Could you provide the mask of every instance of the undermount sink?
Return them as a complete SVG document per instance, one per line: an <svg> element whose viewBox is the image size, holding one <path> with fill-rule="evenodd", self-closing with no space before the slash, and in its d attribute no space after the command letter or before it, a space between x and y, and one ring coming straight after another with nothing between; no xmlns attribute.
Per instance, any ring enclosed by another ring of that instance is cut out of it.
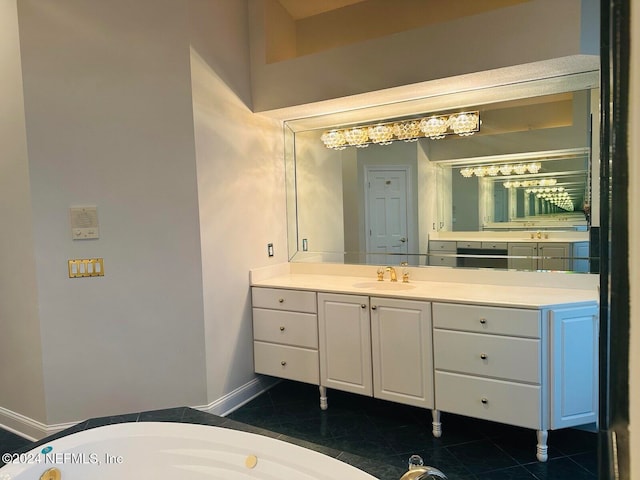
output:
<svg viewBox="0 0 640 480"><path fill-rule="evenodd" d="M394 291L401 290L407 290L415 288L415 285L408 283L404 283L384 281L369 281L365 282L354 283L353 286L357 288Z"/></svg>

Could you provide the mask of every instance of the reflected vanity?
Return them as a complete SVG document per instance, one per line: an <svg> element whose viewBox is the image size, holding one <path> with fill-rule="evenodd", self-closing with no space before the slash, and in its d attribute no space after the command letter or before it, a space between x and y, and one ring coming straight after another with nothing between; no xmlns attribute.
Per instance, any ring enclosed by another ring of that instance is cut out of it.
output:
<svg viewBox="0 0 640 480"><path fill-rule="evenodd" d="M361 110L285 122L289 249L290 261L393 265L406 262L414 266L435 266L597 272L596 250L590 247L593 229L597 230L598 178L597 150L598 72L588 72L440 96L436 99L402 103L403 116L397 116L394 105ZM398 131L407 124L420 125L433 118L449 118L464 110L478 113L477 131L456 135L451 128L440 136L418 128L413 135ZM349 137L353 130L360 132L360 138ZM326 140L328 134L334 135L333 144ZM345 137L336 142L336 134Z"/></svg>

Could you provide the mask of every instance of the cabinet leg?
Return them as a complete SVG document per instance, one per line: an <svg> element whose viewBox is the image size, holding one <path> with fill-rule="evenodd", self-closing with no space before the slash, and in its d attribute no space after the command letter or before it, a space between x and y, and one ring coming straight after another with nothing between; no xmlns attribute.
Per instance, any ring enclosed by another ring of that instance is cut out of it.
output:
<svg viewBox="0 0 640 480"><path fill-rule="evenodd" d="M548 430L539 430L536 432L537 438L537 451L536 458L541 462L546 462L548 458L548 448L547 444L548 436Z"/></svg>
<svg viewBox="0 0 640 480"><path fill-rule="evenodd" d="M434 437L439 438L441 437L442 433L442 429L440 419L440 411L436 409L432 410L432 433Z"/></svg>
<svg viewBox="0 0 640 480"><path fill-rule="evenodd" d="M323 386L319 386L320 396L320 406L321 410L326 410L328 409L327 388Z"/></svg>

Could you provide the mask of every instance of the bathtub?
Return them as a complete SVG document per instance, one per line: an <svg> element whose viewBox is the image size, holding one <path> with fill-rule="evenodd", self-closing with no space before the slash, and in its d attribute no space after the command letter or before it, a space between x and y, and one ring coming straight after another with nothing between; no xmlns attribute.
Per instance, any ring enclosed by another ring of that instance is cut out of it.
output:
<svg viewBox="0 0 640 480"><path fill-rule="evenodd" d="M240 431L204 425L160 422L140 422L115 424L83 431L54 440L19 456L15 455L13 461L0 469L0 480L38 480L48 469L54 469L43 478L55 480L149 479L153 478L187 480L222 479L228 480L241 479L300 480L323 479L376 480L373 476L336 459L308 449L276 439Z"/></svg>

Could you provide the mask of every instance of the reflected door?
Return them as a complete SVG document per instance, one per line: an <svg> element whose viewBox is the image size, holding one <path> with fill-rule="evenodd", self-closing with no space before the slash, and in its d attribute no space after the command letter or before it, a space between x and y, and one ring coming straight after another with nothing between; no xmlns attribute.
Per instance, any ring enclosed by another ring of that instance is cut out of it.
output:
<svg viewBox="0 0 640 480"><path fill-rule="evenodd" d="M396 167L390 169L375 167L366 169L366 188L367 204L366 221L368 264L398 264L403 261L407 261L408 245L407 216L408 192L408 169ZM395 254L391 258L389 254Z"/></svg>

